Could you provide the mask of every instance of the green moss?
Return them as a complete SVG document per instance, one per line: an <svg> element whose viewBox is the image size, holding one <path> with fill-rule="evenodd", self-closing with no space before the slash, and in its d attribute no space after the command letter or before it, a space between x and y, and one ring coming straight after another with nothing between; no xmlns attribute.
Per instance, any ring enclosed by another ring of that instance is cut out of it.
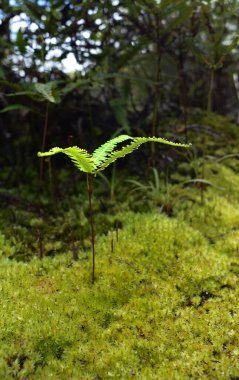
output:
<svg viewBox="0 0 239 380"><path fill-rule="evenodd" d="M8 379L40 379L44 378L71 379L129 379L133 378L144 379L205 379L232 378L239 375L238 324L239 307L237 302L238 292L239 260L210 243L194 225L190 226L188 222L158 214L144 214L124 213L118 215L124 226L119 232L119 242L115 238L115 233L100 237L97 243L97 280L93 288L90 282L89 261L84 259L74 262L66 255L54 259L34 260L27 264L3 261L0 270L1 283L0 314L0 328L2 339L0 346L0 377ZM219 202L215 214L223 211L227 204ZM229 226L227 213L220 220L225 228ZM115 240L115 251L111 254L110 243L113 236Z"/></svg>

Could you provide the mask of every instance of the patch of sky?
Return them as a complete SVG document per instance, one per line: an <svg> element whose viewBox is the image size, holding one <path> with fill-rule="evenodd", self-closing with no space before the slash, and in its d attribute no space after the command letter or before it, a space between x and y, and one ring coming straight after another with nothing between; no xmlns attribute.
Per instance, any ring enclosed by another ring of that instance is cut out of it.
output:
<svg viewBox="0 0 239 380"><path fill-rule="evenodd" d="M76 71L84 71L84 65L78 64L73 53L69 53L66 58L61 61L61 63L63 67L64 72L68 73Z"/></svg>
<svg viewBox="0 0 239 380"><path fill-rule="evenodd" d="M99 27L99 30L103 30L107 27L106 26L105 24L101 24Z"/></svg>
<svg viewBox="0 0 239 380"><path fill-rule="evenodd" d="M26 14L22 13L21 14L16 16L11 19L10 24L11 33L15 34L16 33L17 33L20 28L25 29L29 24L29 19Z"/></svg>
<svg viewBox="0 0 239 380"><path fill-rule="evenodd" d="M82 19L77 21L77 25L82 25L86 22L84 21L86 20Z"/></svg>
<svg viewBox="0 0 239 380"><path fill-rule="evenodd" d="M122 20L122 16L117 12L114 12L113 14L113 18L117 21L118 21Z"/></svg>
<svg viewBox="0 0 239 380"><path fill-rule="evenodd" d="M47 53L47 62L42 66L42 70L49 70L53 67L61 68L64 72L68 73L76 71L81 71L82 73L86 71L90 64L89 60L83 64L79 64L76 60L74 54L70 51L67 56L59 63L53 61L61 55L62 51L58 48L53 46L57 43L57 39L54 37L50 38L45 35L45 43L52 46L51 52ZM27 28L33 33L35 33L39 26L34 22L33 23L26 14L22 12L18 15L12 18L11 23L10 21L11 37L12 41L15 41L17 33L19 29L23 30ZM31 47L27 47L28 55L26 63L26 67L29 66L32 58L31 55L34 49L40 48L33 35ZM95 41L95 48L91 49L91 54L97 55L102 51L96 46L101 44ZM92 33L88 30L84 30L81 35L85 39L90 39ZM105 26L99 17L96 21L96 25L99 25L99 30L103 30ZM15 56L10 58L15 62L16 66L18 61L22 57L16 52ZM49 2L43 0L39 0L38 4L42 6L46 6ZM93 10L89 10L89 14L93 15L97 13L97 8ZM78 25L82 25L85 23L84 19L76 21ZM115 19L120 19L119 14L115 11L114 16ZM10 0L10 5L16 5L16 1ZM69 43L71 38L67 37L64 43ZM112 5L118 5L118 0L114 0ZM76 43L78 47L82 44L80 39ZM42 15L41 18L42 20L46 19L46 15ZM0 17L3 16L0 9Z"/></svg>
<svg viewBox="0 0 239 380"><path fill-rule="evenodd" d="M95 15L98 11L98 9L96 8L94 9L89 9L88 12L89 15Z"/></svg>
<svg viewBox="0 0 239 380"><path fill-rule="evenodd" d="M97 18L95 21L96 26L97 25L101 25L102 21L101 19Z"/></svg>
<svg viewBox="0 0 239 380"><path fill-rule="evenodd" d="M89 30L85 30L82 32L82 36L87 39L89 39L91 35L91 32Z"/></svg>

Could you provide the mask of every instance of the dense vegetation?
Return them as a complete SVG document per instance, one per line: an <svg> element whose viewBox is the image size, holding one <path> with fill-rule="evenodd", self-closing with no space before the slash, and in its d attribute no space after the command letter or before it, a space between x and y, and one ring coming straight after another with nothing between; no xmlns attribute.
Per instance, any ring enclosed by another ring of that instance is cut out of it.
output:
<svg viewBox="0 0 239 380"><path fill-rule="evenodd" d="M0 11L0 151L0 333L0 378L25 380L49 378L56 379L216 379L235 380L239 378L238 321L239 241L238 112L239 90L238 63L238 34L239 9L237 0L135 0L86 0L79 2L64 0L3 0ZM67 153L81 171L97 175L93 180L92 208L89 207L85 173L76 170L63 155L38 158L37 151L45 152L58 146L53 152ZM95 243L97 261L94 286L90 274L91 243ZM114 140L94 156L89 155L109 138ZM140 144L147 141L134 155L124 156ZM93 209L95 232L91 233L91 213ZM171 145L153 143L153 135L158 142L172 141ZM179 146L188 143L193 144L186 149Z"/></svg>
<svg viewBox="0 0 239 380"><path fill-rule="evenodd" d="M239 166L234 159L230 165L213 164L211 178L217 188L207 189L205 206L199 205L198 189L194 189L193 195L198 202L193 204L189 199L174 209L177 217L170 218L156 209L151 213L119 212L117 217L123 227L118 232L118 241L114 230L97 239L97 280L93 288L90 284L88 251L81 248L78 252L80 260L74 261L70 252L65 248L61 249L62 254L54 258L35 259L28 263L1 260L1 309L0 327L2 334L0 370L1 378L36 379L48 378L71 379L103 379L107 378L172 379L236 379L239 373L238 360L238 300L239 262L238 258L239 236L239 210L238 205L239 181L234 169ZM7 240L2 246L3 254L9 249ZM71 209L71 216L78 211ZM115 245L112 251L112 238Z"/></svg>

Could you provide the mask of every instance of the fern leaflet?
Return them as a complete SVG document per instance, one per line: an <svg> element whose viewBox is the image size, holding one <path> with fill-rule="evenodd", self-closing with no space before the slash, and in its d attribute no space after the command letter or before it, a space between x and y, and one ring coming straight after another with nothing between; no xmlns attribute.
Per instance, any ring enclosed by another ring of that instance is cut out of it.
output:
<svg viewBox="0 0 239 380"><path fill-rule="evenodd" d="M109 154L113 151L117 144L130 139L132 140L133 138L127 135L121 135L108 141L95 150L92 156L95 163L97 167L101 165L105 160Z"/></svg>
<svg viewBox="0 0 239 380"><path fill-rule="evenodd" d="M112 152L108 158L106 158L102 164L97 170L98 171L104 170L104 169L119 158L121 158L131 153L144 143L149 142L157 142L177 147L189 147L190 145L191 144L187 144L175 143L162 138L150 137L149 138L143 137L136 137L131 139L134 140L128 145L119 150Z"/></svg>
<svg viewBox="0 0 239 380"><path fill-rule="evenodd" d="M61 148L56 147L51 149L50 151L42 153L40 151L38 154L39 157L49 156L54 155L58 153L63 153L67 155L70 158L77 168L84 172L90 173L94 173L96 169L96 167L93 160L91 155L85 150L79 148L75 146L76 147L71 147L63 149Z"/></svg>

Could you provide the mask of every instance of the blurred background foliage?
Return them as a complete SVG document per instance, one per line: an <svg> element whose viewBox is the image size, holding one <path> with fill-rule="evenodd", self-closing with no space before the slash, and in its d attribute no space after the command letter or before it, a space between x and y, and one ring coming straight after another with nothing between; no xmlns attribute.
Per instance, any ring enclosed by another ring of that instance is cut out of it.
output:
<svg viewBox="0 0 239 380"><path fill-rule="evenodd" d="M37 169L39 164L36 155L37 151L59 146L77 145L91 150L107 139L121 133L144 136L156 135L184 141L188 139L188 132L195 127L195 115L206 114L212 111L238 120L239 83L238 74L238 41L239 5L237 0L134 0L86 0L80 1L52 0L24 1L2 0L0 12L0 108L0 126L1 152L0 159L2 187L20 186L38 179ZM178 162L177 153L163 149L156 153L153 146L148 151L144 151L121 163L123 165L130 163L129 167L139 174L144 175L146 165L165 169L169 164ZM40 169L40 177L52 175L52 166L49 162L49 170ZM199 123L197 133L202 134L205 127Z"/></svg>

